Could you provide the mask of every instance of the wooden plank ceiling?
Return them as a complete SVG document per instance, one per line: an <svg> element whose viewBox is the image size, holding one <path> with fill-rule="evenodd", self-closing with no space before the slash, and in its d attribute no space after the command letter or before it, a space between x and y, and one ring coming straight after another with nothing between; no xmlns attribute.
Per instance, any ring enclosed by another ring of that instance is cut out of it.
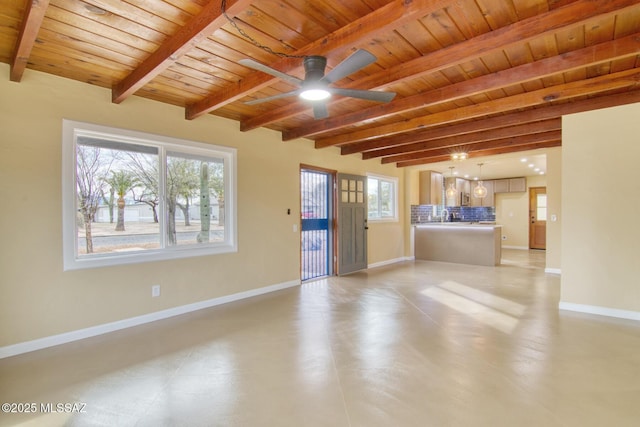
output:
<svg viewBox="0 0 640 427"><path fill-rule="evenodd" d="M360 153L363 159L374 159L399 166L424 165L447 160L453 151L467 151L471 158L561 145L561 115L640 101L640 0L312 0L213 0L127 0L4 0L0 16L0 58L11 66L10 79L19 83L32 69L112 89L113 103L124 103L133 95L183 107L188 121L209 113L238 121L242 131L265 127L279 131L286 142L300 137L314 140L318 149L339 146L344 155ZM314 120L310 104L293 96L252 106L244 102L290 91L296 86L239 64L242 58L250 58L303 80L302 55L326 55L328 72L357 49L366 49L378 58L374 63L332 84L339 88L394 91L398 95L387 104L334 96L328 102L329 118Z"/></svg>

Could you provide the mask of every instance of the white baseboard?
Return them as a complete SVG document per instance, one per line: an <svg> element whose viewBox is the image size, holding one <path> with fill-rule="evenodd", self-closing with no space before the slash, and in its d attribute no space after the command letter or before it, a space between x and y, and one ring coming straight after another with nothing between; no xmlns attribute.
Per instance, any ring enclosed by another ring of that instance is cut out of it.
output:
<svg viewBox="0 0 640 427"><path fill-rule="evenodd" d="M508 249L525 250L529 250L529 248L525 246L516 246L502 245L502 249Z"/></svg>
<svg viewBox="0 0 640 427"><path fill-rule="evenodd" d="M545 268L545 273L547 273L561 275L561 269L555 268Z"/></svg>
<svg viewBox="0 0 640 427"><path fill-rule="evenodd" d="M414 257L402 257L394 259L379 262L371 264L368 264L367 268L374 268L389 265L414 259Z"/></svg>
<svg viewBox="0 0 640 427"><path fill-rule="evenodd" d="M11 345L0 348L0 359L75 341L108 333L156 321L235 301L269 293L301 285L300 280L295 280L251 290L167 309L143 315L82 329Z"/></svg>
<svg viewBox="0 0 640 427"><path fill-rule="evenodd" d="M559 309L563 310L579 312L599 315L640 321L640 312L634 311L616 309L605 307L579 304L564 302L559 302Z"/></svg>

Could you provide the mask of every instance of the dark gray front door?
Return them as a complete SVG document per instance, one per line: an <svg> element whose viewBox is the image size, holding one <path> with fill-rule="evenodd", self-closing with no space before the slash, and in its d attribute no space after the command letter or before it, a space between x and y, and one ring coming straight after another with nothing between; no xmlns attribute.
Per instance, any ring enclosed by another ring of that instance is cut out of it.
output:
<svg viewBox="0 0 640 427"><path fill-rule="evenodd" d="M343 174L338 174L338 260L338 274L342 275L367 268L367 178L363 176Z"/></svg>

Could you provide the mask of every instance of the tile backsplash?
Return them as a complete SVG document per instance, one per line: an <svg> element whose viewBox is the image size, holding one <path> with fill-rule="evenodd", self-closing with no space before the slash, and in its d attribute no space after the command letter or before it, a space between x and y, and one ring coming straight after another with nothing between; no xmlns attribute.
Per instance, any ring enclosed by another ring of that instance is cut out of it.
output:
<svg viewBox="0 0 640 427"><path fill-rule="evenodd" d="M460 221L495 221L495 207L447 207L450 217L452 216ZM439 222L443 206L429 205L411 205L411 224L433 222Z"/></svg>

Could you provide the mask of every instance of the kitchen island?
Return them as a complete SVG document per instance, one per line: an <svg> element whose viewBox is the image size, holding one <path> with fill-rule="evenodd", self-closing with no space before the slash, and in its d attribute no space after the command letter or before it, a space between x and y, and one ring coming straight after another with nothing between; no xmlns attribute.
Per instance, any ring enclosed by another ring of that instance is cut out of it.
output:
<svg viewBox="0 0 640 427"><path fill-rule="evenodd" d="M414 233L415 259L489 266L500 265L501 257L501 225L491 224L456 222L452 223L428 223L415 225Z"/></svg>

